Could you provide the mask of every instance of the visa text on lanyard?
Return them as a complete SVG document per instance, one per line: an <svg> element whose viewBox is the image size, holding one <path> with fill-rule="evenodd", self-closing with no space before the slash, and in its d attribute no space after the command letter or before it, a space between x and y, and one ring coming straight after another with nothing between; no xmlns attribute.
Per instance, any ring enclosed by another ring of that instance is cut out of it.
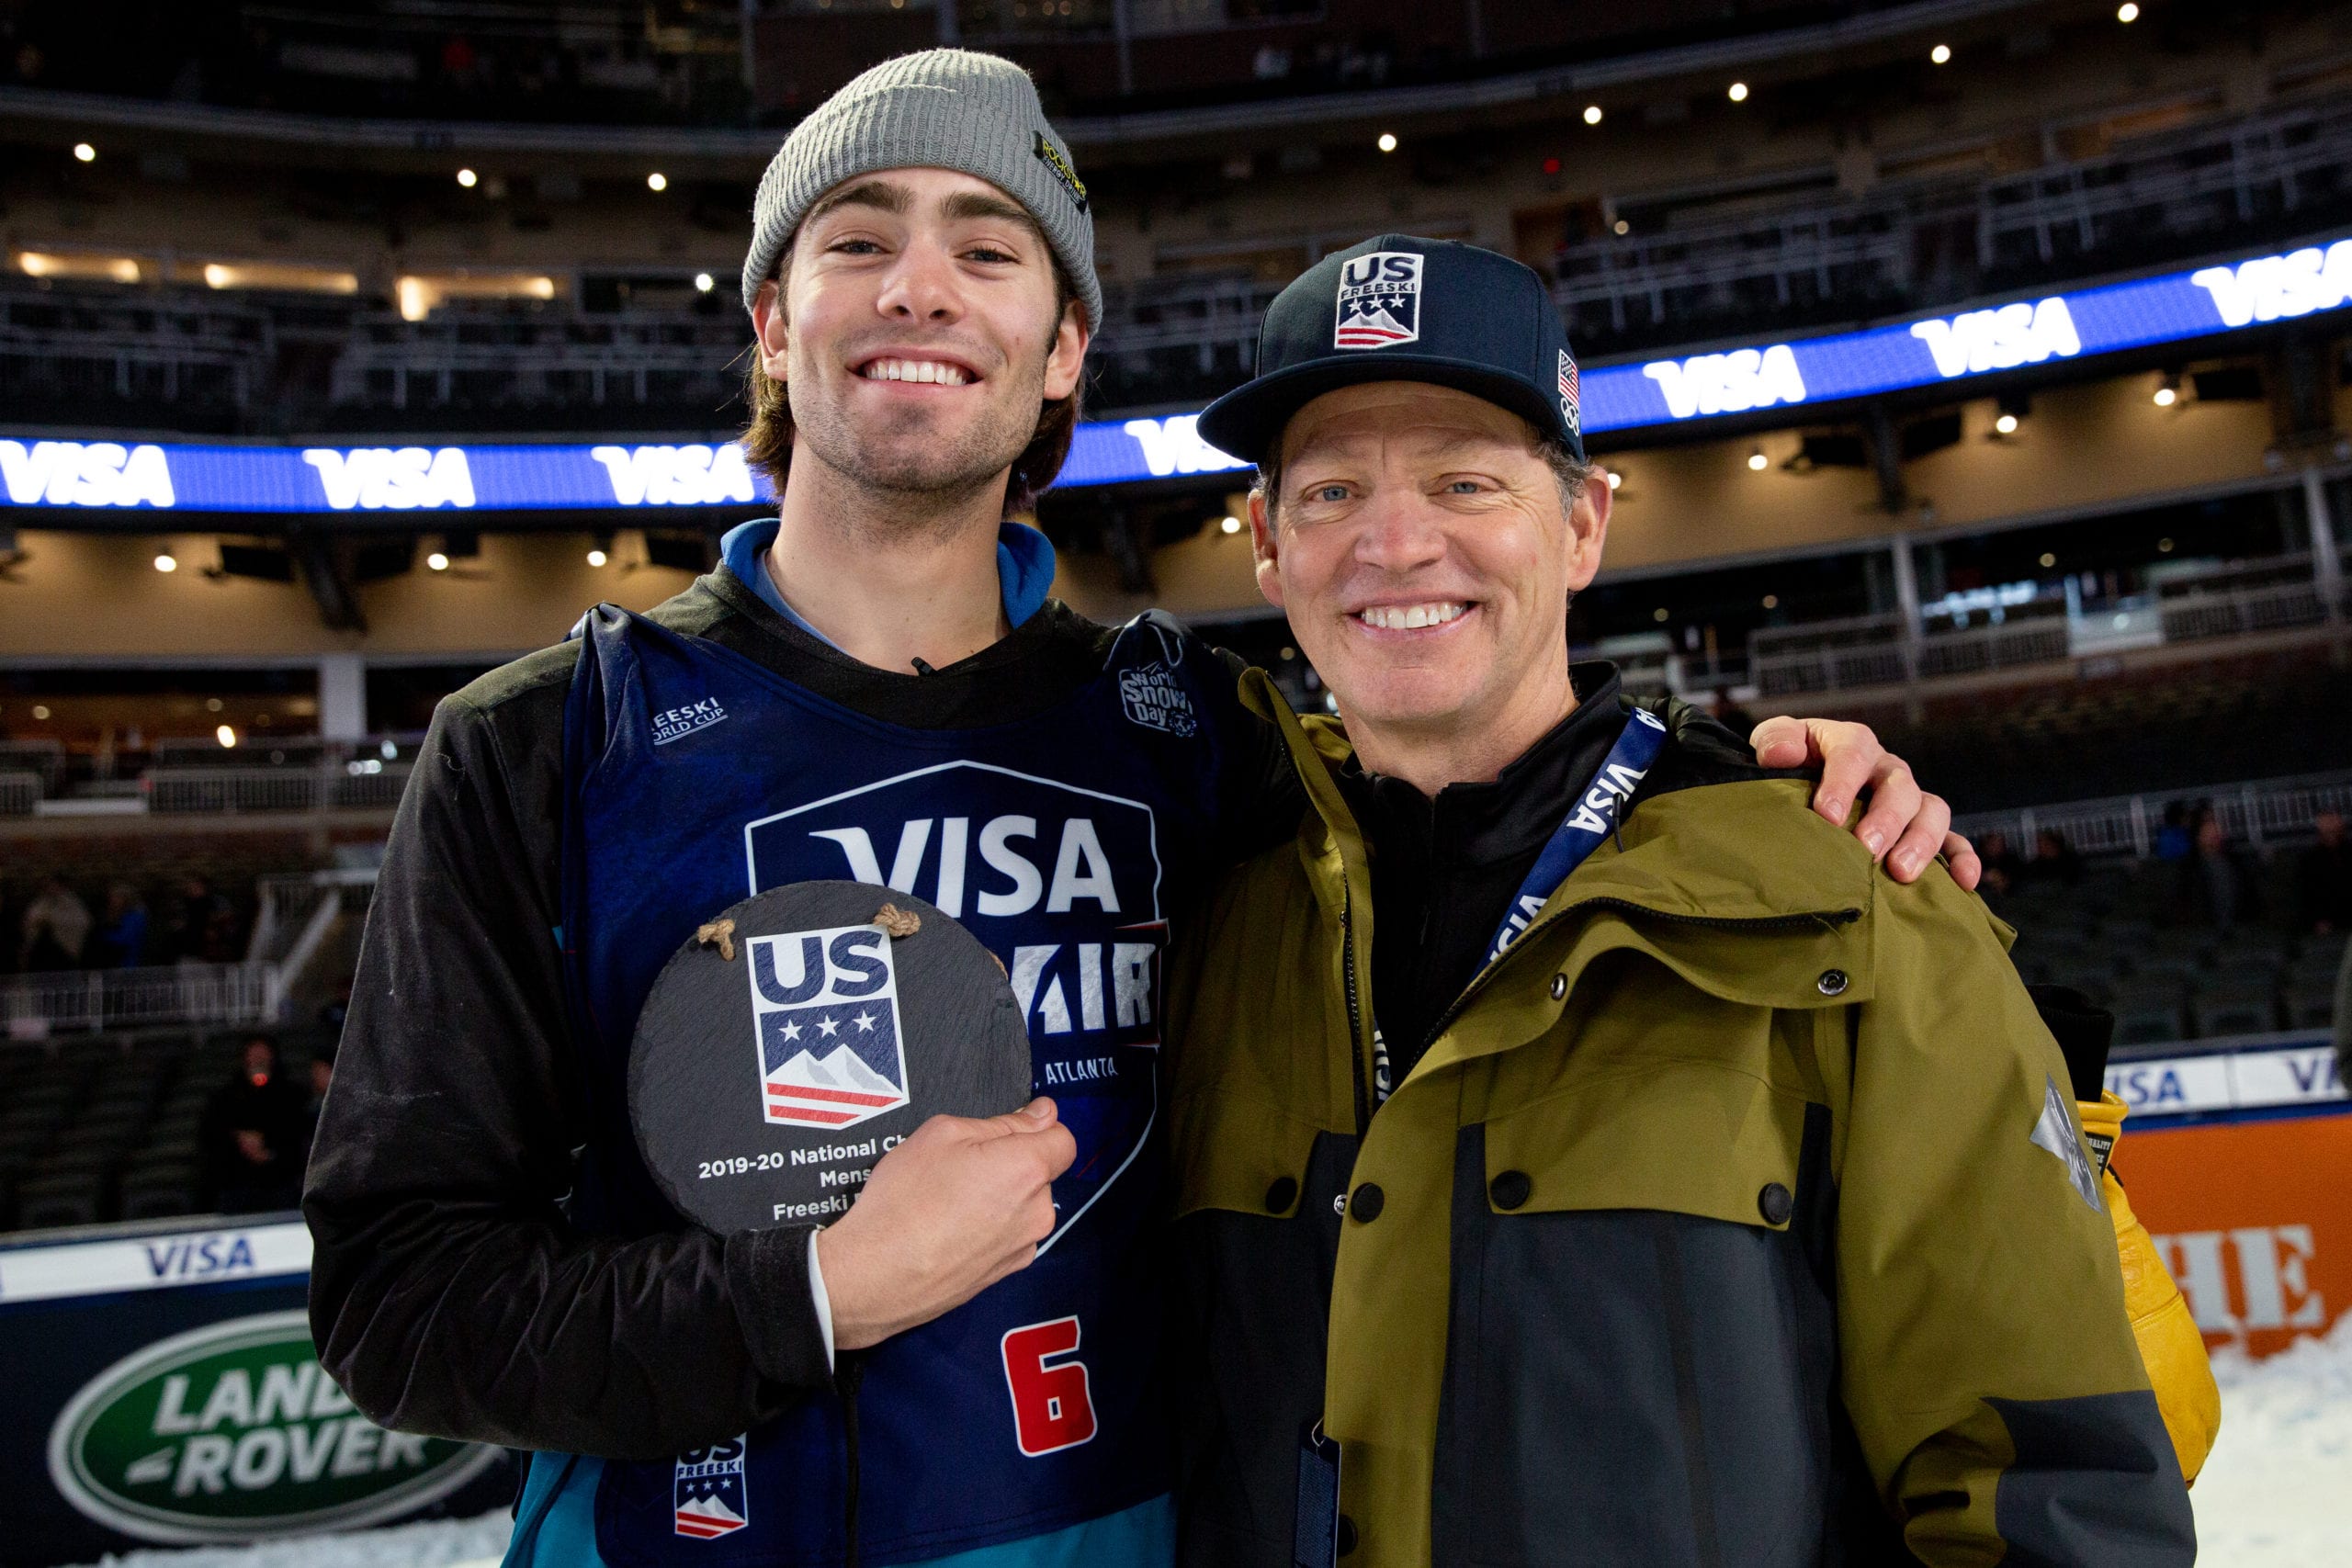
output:
<svg viewBox="0 0 2352 1568"><path fill-rule="evenodd" d="M1492 939L1485 962L1491 964L1527 930L1553 894L1612 830L1624 806L1663 750L1667 736L1662 720L1636 705L1589 786L1543 849Z"/></svg>

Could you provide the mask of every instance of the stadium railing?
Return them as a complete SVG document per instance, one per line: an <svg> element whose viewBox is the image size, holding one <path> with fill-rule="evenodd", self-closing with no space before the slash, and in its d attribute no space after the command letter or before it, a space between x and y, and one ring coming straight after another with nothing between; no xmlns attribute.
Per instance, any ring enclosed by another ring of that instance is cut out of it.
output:
<svg viewBox="0 0 2352 1568"><path fill-rule="evenodd" d="M0 982L0 1032L13 1038L39 1038L59 1031L95 1031L175 1023L259 1023L275 1020L284 996L277 964L244 963L27 974Z"/></svg>
<svg viewBox="0 0 2352 1568"><path fill-rule="evenodd" d="M1894 613L1761 629L1749 638L1749 674L1763 695L1771 696L1900 684L1911 678L1928 679L2063 660L2098 650L2112 615L2154 611L2157 642L2178 644L2321 626L2331 616L2312 575L2312 557L2301 552L2175 578L2112 604L2086 610L2049 600L2008 612L1998 624L1975 624L1941 630L1929 626L1907 648L1903 617ZM2352 613L2350 594L2338 614Z"/></svg>
<svg viewBox="0 0 2352 1568"><path fill-rule="evenodd" d="M42 775L31 772L0 771L0 816L31 814L45 793Z"/></svg>
<svg viewBox="0 0 2352 1568"><path fill-rule="evenodd" d="M2128 855L2143 859L2152 857L2167 807L2210 807L2231 840L2261 848L2268 841L2309 835L2317 814L2328 810L2352 818L2352 773L2337 773L2132 795L1966 815L1955 819L1954 828L1979 842L1996 831L2023 851L2030 851L2041 830L2054 830L2072 850L2086 857Z"/></svg>
<svg viewBox="0 0 2352 1568"><path fill-rule="evenodd" d="M412 768L405 762L387 764L368 760L311 769L158 767L146 775L149 809L158 813L296 812L332 809L386 809L396 807Z"/></svg>

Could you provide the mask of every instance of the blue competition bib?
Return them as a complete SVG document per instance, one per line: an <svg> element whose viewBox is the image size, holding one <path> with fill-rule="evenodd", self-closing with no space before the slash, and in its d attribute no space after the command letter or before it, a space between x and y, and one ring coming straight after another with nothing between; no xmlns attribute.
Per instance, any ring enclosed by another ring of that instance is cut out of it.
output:
<svg viewBox="0 0 2352 1568"><path fill-rule="evenodd" d="M733 1444L658 1463L607 1463L597 1498L597 1544L608 1562L818 1565L844 1559L850 1416L856 1428L859 1559L876 1567L1046 1534L1166 1493L1168 1433L1158 1381L1165 1171L1159 1133L1161 972L1171 911L1192 908L1211 873L1224 740L1242 718L1224 664L1156 616L1125 627L1099 678L1051 712L984 730L917 730L880 722L819 697L741 655L605 605L587 617L567 714L564 941L580 1047L588 1053L594 1132L573 1204L584 1230L635 1236L679 1227L639 1161L623 1100L628 1051L639 1008L666 958L704 919L752 893L798 880L851 878L922 896L965 923L1004 964L1031 1032L1035 1091L1054 1096L1080 1152L1055 1191L1060 1221L1035 1263L951 1314L866 1352L852 1413L834 1393L813 1398ZM747 1039L743 1094L763 1093Z"/></svg>

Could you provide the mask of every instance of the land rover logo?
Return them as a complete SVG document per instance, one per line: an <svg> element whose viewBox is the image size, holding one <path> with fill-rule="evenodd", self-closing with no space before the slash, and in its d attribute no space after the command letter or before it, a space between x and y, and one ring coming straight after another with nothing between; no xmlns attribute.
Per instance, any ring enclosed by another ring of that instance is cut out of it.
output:
<svg viewBox="0 0 2352 1568"><path fill-rule="evenodd" d="M496 1461L495 1449L385 1431L360 1415L318 1364L303 1311L296 1310L244 1317L209 1325L152 1345L109 1367L69 1401L50 1433L49 1463L54 1484L77 1509L110 1528L148 1541L176 1544L243 1540L330 1528L356 1528L401 1515L448 1495Z"/></svg>

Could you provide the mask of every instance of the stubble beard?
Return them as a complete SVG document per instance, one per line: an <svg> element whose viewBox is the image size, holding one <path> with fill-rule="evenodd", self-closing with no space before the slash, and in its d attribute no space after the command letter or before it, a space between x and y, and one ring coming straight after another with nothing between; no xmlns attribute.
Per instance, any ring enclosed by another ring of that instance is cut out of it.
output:
<svg viewBox="0 0 2352 1568"><path fill-rule="evenodd" d="M1000 382L983 383L986 404L959 430L943 433L941 413L917 407L902 408L883 420L852 419L841 401L823 395L803 396L804 378L789 385L797 456L809 457L914 525L933 517L948 517L991 487L1002 487L1008 470L1034 436L1042 396L1042 375L1007 367Z"/></svg>

